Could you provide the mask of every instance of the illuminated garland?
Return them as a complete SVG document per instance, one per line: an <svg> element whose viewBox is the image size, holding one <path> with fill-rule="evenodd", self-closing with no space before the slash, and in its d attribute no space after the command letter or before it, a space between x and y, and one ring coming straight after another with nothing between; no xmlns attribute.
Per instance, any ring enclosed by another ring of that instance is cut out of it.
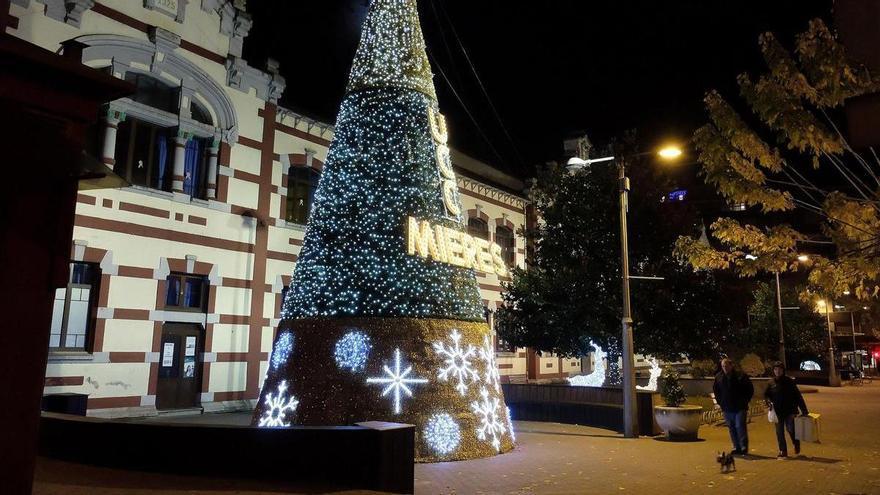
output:
<svg viewBox="0 0 880 495"><path fill-rule="evenodd" d="M662 370L657 359L652 357L650 361L651 366L648 385L644 386L637 386L637 389L641 390L650 391L656 391L658 384L658 380L661 374L662 374Z"/></svg>
<svg viewBox="0 0 880 495"><path fill-rule="evenodd" d="M606 378L607 362L606 364L607 353L600 347L592 342L589 343L594 349L593 357L594 365L593 371L588 375L582 375L568 378L569 384L576 386L599 387L604 385Z"/></svg>

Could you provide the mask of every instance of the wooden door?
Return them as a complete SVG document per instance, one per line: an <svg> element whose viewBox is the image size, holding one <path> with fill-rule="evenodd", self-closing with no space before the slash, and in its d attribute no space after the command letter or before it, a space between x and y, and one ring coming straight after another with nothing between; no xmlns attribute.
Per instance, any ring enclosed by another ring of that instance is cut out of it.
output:
<svg viewBox="0 0 880 495"><path fill-rule="evenodd" d="M157 387L156 408L162 410L181 409L199 407L201 390L202 368L201 358L203 350L203 338L204 332L200 324L166 323L163 327L161 343Z"/></svg>

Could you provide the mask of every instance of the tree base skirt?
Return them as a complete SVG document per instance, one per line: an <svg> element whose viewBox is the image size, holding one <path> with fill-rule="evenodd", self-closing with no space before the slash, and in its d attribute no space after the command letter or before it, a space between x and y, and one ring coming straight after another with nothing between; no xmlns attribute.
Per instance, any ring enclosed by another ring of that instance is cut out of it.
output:
<svg viewBox="0 0 880 495"><path fill-rule="evenodd" d="M254 412L253 424L257 426L320 425L349 425L370 420L412 424L416 426L416 459L422 463L487 457L511 450L515 446L509 413L501 390L490 329L486 323L443 319L384 317L357 318L309 318L281 321L259 402Z"/></svg>

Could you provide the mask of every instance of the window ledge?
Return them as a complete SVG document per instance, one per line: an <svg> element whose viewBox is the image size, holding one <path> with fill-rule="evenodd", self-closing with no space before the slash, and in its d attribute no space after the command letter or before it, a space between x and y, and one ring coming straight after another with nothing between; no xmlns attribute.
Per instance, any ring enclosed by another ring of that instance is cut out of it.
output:
<svg viewBox="0 0 880 495"><path fill-rule="evenodd" d="M95 357L94 354L84 351L54 351L50 350L48 354L48 362L58 362L81 361L94 361Z"/></svg>
<svg viewBox="0 0 880 495"><path fill-rule="evenodd" d="M132 184L132 185L122 189L129 192L131 192L170 200L174 200L174 193L165 191Z"/></svg>
<svg viewBox="0 0 880 495"><path fill-rule="evenodd" d="M279 220L275 223L277 227L285 228L302 232L306 232L306 225L285 221L287 220Z"/></svg>
<svg viewBox="0 0 880 495"><path fill-rule="evenodd" d="M496 356L498 357L513 358L517 357L517 353L516 352L506 351L500 351L496 350Z"/></svg>
<svg viewBox="0 0 880 495"><path fill-rule="evenodd" d="M137 185L132 185L122 189L122 190L130 192L159 198L203 208L226 212L231 212L231 207L229 204L217 201L213 199L203 199L197 198L181 193L170 192Z"/></svg>

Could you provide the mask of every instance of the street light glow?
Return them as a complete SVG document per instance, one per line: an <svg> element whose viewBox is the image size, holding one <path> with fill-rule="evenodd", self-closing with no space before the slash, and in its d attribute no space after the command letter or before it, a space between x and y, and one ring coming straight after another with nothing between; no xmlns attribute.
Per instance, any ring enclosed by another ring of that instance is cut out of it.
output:
<svg viewBox="0 0 880 495"><path fill-rule="evenodd" d="M802 254L797 257L798 261L802 262L806 262L810 259L808 255Z"/></svg>
<svg viewBox="0 0 880 495"><path fill-rule="evenodd" d="M661 158L669 160L674 159L680 157L683 153L682 149L675 145L671 145L663 148L658 151L658 154Z"/></svg>

